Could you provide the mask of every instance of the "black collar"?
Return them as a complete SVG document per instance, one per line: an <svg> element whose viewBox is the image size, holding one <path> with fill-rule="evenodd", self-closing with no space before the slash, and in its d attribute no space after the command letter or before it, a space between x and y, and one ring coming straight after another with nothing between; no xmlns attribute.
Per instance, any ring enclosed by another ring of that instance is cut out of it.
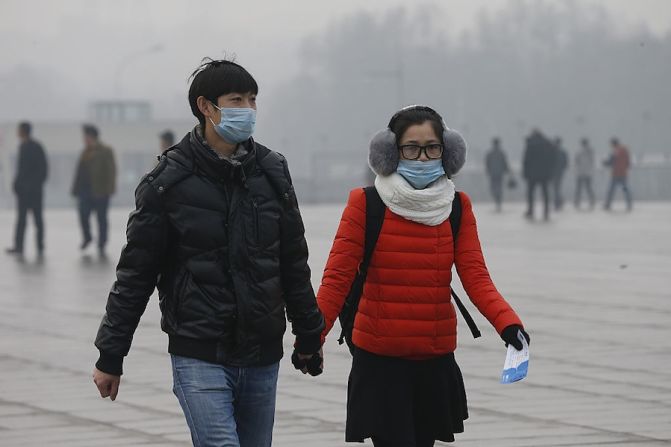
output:
<svg viewBox="0 0 671 447"><path fill-rule="evenodd" d="M219 158L216 153L204 144L194 128L182 141L178 146L193 159L193 163L194 171L201 173L213 180L220 183L239 182L244 185L247 178L252 175L256 168L256 144L252 138L242 143L247 152L242 158L225 159Z"/></svg>

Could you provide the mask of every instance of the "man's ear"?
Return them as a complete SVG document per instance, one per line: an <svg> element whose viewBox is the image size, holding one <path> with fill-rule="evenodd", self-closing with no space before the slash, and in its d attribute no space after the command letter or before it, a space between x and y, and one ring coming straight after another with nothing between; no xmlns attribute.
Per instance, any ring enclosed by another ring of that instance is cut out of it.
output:
<svg viewBox="0 0 671 447"><path fill-rule="evenodd" d="M199 111L207 118L212 118L215 109L208 99L203 96L199 96L196 101Z"/></svg>

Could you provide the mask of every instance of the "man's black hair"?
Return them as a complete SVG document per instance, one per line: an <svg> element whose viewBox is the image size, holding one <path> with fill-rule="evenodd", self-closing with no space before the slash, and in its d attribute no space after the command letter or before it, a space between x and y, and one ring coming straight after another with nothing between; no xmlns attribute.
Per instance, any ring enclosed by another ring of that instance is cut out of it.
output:
<svg viewBox="0 0 671 447"><path fill-rule="evenodd" d="M30 136L32 131L32 126L30 122L26 121L23 121L19 123L19 130L24 134L27 136Z"/></svg>
<svg viewBox="0 0 671 447"><path fill-rule="evenodd" d="M97 127L95 125L91 124L85 124L82 126L83 132L84 134L88 136L92 137L96 139L99 137L99 131Z"/></svg>
<svg viewBox="0 0 671 447"><path fill-rule="evenodd" d="M175 139L174 133L173 132L169 130L165 130L159 135L161 140L170 146L174 145Z"/></svg>
<svg viewBox="0 0 671 447"><path fill-rule="evenodd" d="M215 60L208 58L204 58L201 64L192 74L190 78L192 80L188 95L189 102L193 115L198 118L200 125L204 127L205 123L205 118L198 108L197 103L197 98L202 96L216 105L218 97L231 93L249 93L258 94L258 85L250 73L240 65L230 60Z"/></svg>

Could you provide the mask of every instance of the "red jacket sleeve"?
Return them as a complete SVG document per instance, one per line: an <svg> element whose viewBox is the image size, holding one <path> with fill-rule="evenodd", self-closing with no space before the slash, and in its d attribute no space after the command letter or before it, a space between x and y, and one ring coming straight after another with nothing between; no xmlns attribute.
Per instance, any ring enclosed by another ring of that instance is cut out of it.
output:
<svg viewBox="0 0 671 447"><path fill-rule="evenodd" d="M332 328L342 308L364 254L366 211L366 199L363 189L357 189L350 192L348 202L343 212L341 219L329 256L323 275L317 298L318 305L325 319L326 326L322 334L322 342Z"/></svg>
<svg viewBox="0 0 671 447"><path fill-rule="evenodd" d="M478 236L476 222L469 197L464 192L460 193L462 201L462 211L461 222L456 245L455 262L458 274L465 289L471 300L479 310L495 328L500 335L506 326L515 324L522 325L520 318L500 294L493 283L485 263Z"/></svg>

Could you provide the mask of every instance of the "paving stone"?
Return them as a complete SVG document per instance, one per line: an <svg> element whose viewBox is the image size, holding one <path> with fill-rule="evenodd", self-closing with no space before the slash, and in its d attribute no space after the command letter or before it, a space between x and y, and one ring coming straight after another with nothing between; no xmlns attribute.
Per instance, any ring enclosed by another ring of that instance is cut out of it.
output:
<svg viewBox="0 0 671 447"><path fill-rule="evenodd" d="M640 203L633 214L577 213L568 209L547 225L523 221L521 205L512 205L500 215L492 212L489 205L475 205L480 235L490 271L500 291L518 311L532 335L530 375L524 382L505 386L498 383L505 350L497 334L480 315L474 315L484 336L474 341L460 320L457 358L465 377L471 416L455 443L435 445L518 447L583 446L671 446L671 294L668 281L671 270L671 205L667 203ZM157 300L153 296L136 334L116 403L100 399L91 380L91 371L98 354L92 344L114 276L114 266L121 247L128 210L112 210L109 262L81 255L75 210L47 210L48 252L42 265L29 256L23 265L7 256L0 259L0 446L190 446L190 436L173 389L166 338L160 330ZM281 363L274 441L276 447L304 445L315 447L344 446L345 405L350 356L331 333L325 346L326 372L316 379L296 372L287 357ZM341 214L341 205L302 206L311 254L313 282L316 289ZM10 236L15 216L8 211L0 212L0 230ZM289 335L284 339L285 352L290 352L293 340Z"/></svg>

